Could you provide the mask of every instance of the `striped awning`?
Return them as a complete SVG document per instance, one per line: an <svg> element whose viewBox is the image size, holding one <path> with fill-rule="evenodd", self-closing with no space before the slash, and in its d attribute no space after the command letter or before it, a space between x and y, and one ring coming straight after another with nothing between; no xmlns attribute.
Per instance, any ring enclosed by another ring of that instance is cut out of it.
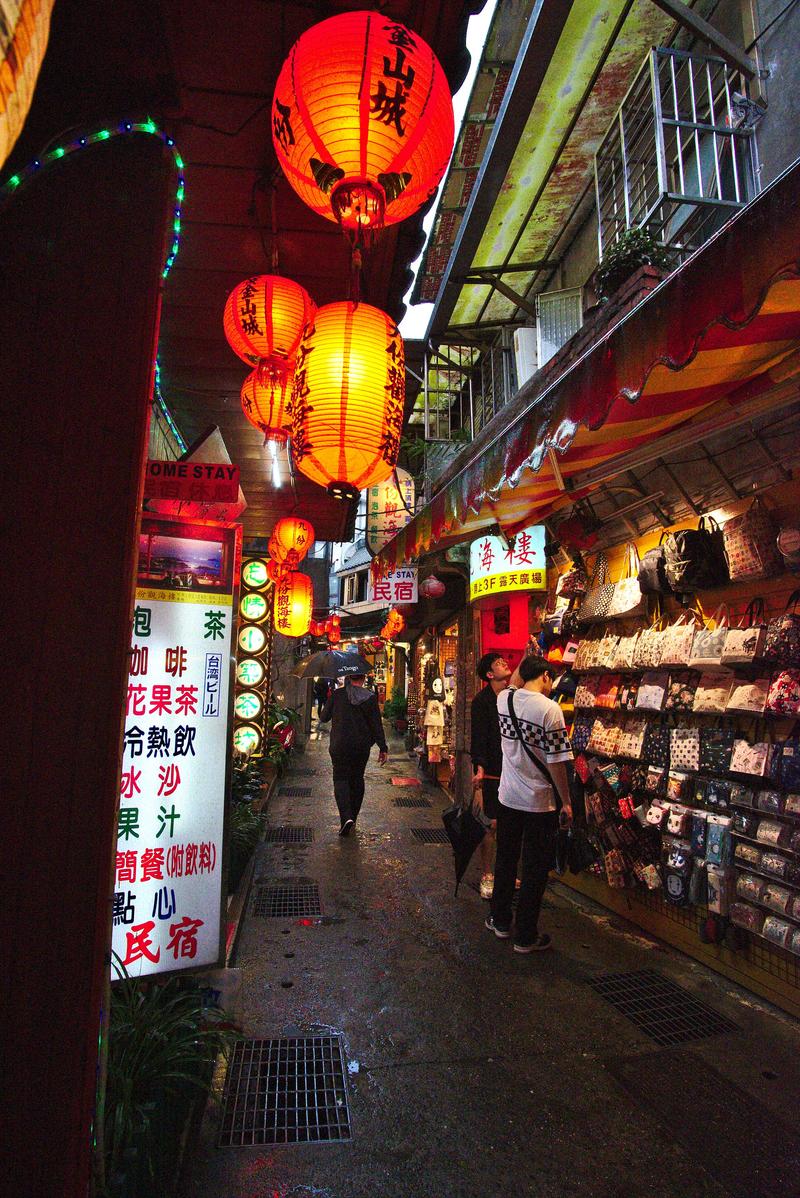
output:
<svg viewBox="0 0 800 1198"><path fill-rule="evenodd" d="M519 395L530 389L531 403L502 434L461 470L375 558L372 569L381 574L416 558L434 546L469 540L496 524L508 533L544 518L588 493L591 487L570 487L570 482L698 419L718 412L720 430L739 408L800 371L800 158L568 368L545 386L534 377Z"/></svg>

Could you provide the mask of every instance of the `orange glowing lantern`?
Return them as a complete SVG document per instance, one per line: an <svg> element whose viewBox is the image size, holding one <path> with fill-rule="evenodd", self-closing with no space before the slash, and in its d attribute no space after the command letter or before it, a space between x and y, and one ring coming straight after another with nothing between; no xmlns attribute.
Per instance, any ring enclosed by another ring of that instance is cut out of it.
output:
<svg viewBox="0 0 800 1198"><path fill-rule="evenodd" d="M454 141L454 118L450 90L442 68L430 47L416 34L377 12L345 12L313 26L295 42L277 80L272 109L273 140L278 160L291 186L310 208L352 232L377 229L410 217L433 195L447 167Z"/></svg>
<svg viewBox="0 0 800 1198"><path fill-rule="evenodd" d="M224 332L231 348L243 361L259 369L259 377L266 385L271 377L276 385L282 375L290 375L305 324L312 318L316 306L304 288L292 280L275 275L260 275L245 279L232 290L226 302L223 319Z"/></svg>
<svg viewBox="0 0 800 1198"><path fill-rule="evenodd" d="M336 498L357 498L358 492L390 477L397 461L403 416L405 392L404 344L396 325L385 313L365 303L338 302L321 307L304 333L297 359L292 401L292 452L298 468L308 477L323 486Z"/></svg>
<svg viewBox="0 0 800 1198"><path fill-rule="evenodd" d="M285 571L281 564L273 558L272 558L267 561L266 568L267 575L270 581L277 583L282 575Z"/></svg>
<svg viewBox="0 0 800 1198"><path fill-rule="evenodd" d="M282 518L275 526L270 541L272 555L281 563L285 563L289 569L295 569L314 543L314 530L309 521L301 517L291 516Z"/></svg>
<svg viewBox="0 0 800 1198"><path fill-rule="evenodd" d="M270 364L253 370L244 383L241 390L242 409L247 420L263 433L266 440L283 444L288 438L291 420L289 402L294 369L293 363L275 368Z"/></svg>
<svg viewBox="0 0 800 1198"><path fill-rule="evenodd" d="M282 575L276 584L274 606L274 629L286 636L297 637L305 635L310 629L313 600L313 590L311 578L305 574L290 571Z"/></svg>

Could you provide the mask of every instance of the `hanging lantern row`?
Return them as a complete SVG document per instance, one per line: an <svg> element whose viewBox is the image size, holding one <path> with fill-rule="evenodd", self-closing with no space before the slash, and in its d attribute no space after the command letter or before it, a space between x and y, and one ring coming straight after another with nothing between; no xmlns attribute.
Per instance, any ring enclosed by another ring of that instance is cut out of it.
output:
<svg viewBox="0 0 800 1198"><path fill-rule="evenodd" d="M272 106L273 140L278 161L290 185L311 209L327 219L338 221L355 239L411 216L433 196L448 164L454 141L454 116L449 87L439 61L424 40L404 26L376 12L350 12L323 21L304 32L292 48L279 74Z"/></svg>

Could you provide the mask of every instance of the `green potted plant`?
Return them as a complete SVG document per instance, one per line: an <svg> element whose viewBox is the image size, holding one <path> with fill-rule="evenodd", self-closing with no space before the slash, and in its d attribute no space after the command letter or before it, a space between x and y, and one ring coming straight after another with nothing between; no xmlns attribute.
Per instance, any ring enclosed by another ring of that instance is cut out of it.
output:
<svg viewBox="0 0 800 1198"><path fill-rule="evenodd" d="M408 707L407 700L401 688L397 686L393 689L391 698L384 705L384 717L391 722L398 733L405 733L407 726L407 711Z"/></svg>
<svg viewBox="0 0 800 1198"><path fill-rule="evenodd" d="M610 247L604 255L596 271L595 280L598 295L603 299L609 299L641 266L651 266L661 270L668 269L670 262L670 254L668 249L656 240L645 227L627 229Z"/></svg>

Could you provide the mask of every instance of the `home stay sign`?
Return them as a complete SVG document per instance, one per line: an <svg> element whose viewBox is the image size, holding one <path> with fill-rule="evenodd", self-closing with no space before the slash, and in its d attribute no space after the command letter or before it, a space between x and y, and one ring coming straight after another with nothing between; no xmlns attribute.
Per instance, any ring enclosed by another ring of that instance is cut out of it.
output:
<svg viewBox="0 0 800 1198"><path fill-rule="evenodd" d="M418 573L416 567L406 567L394 571L377 580L371 578L370 582L369 601L391 605L409 603L416 603L418 599Z"/></svg>
<svg viewBox="0 0 800 1198"><path fill-rule="evenodd" d="M510 591L546 589L545 526L531 526L519 532L508 544L498 536L481 536L470 544L470 600Z"/></svg>

